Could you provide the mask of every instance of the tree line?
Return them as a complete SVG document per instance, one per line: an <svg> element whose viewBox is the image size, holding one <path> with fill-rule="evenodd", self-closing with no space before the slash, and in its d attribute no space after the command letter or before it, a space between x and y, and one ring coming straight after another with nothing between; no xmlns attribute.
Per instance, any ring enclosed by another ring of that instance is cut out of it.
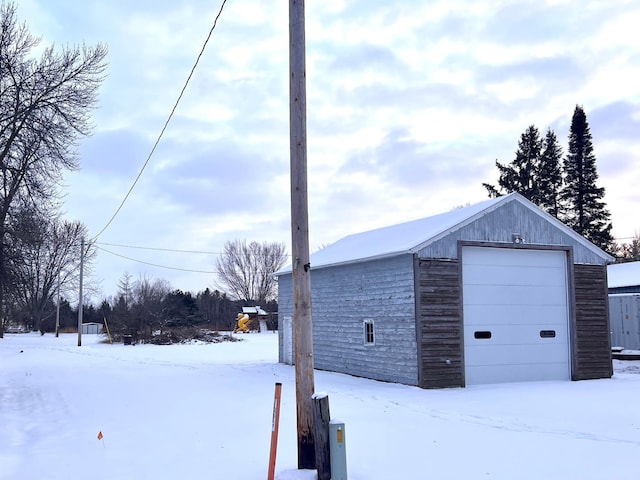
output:
<svg viewBox="0 0 640 480"><path fill-rule="evenodd" d="M274 274L287 261L284 244L273 242L252 242L247 244L246 240L226 241L223 252L216 262L220 272L219 279L220 289L207 288L195 294L190 292L172 288L169 282L163 279L150 279L145 277L135 280L126 272L118 282L118 294L102 300L98 306L88 303L83 306L83 323L95 322L105 325L117 341L124 335L130 335L136 340L148 340L167 331L188 327L205 327L217 331L230 331L235 327L238 313L246 306L260 306L269 314L277 312L276 288ZM19 326L31 331L38 330L43 333L57 331L77 331L78 319L78 306L74 308L64 294L59 291L55 282L34 282L31 277L15 288L25 293L25 298L33 301L10 301L13 297L6 298L7 316L10 326ZM30 250L26 249L21 254L35 265L47 266L40 257L32 256ZM275 329L272 315L270 328Z"/></svg>
<svg viewBox="0 0 640 480"><path fill-rule="evenodd" d="M622 260L638 260L638 235L628 244L616 244L612 235L611 215L604 200L605 189L597 185L598 175L592 137L586 115L582 106L576 105L571 122L567 152L565 156L554 131L549 128L543 138L535 125L531 125L521 134L514 159L506 165L496 160L495 164L499 173L497 185L482 183L491 198L514 192L518 192L550 214L555 217L602 249Z"/></svg>
<svg viewBox="0 0 640 480"><path fill-rule="evenodd" d="M254 302L232 299L225 293L207 288L195 294L190 292L172 288L166 280L142 278L135 280L126 272L119 281L118 292L115 296L104 300L97 306L90 303L83 306L83 322L88 323L93 322L105 325L105 334L107 328L115 341L121 340L124 335L130 335L135 341L148 340L155 336L160 336L171 330L192 327L206 328L217 331L230 331L235 327L236 319L243 306L253 306ZM66 299L62 298L59 303L59 326L62 331L77 331L78 313L77 306L73 307ZM48 314L43 317L38 327L41 332L54 332L56 325L56 311L57 303L51 298L48 304ZM261 306L268 312L277 312L277 301L271 300ZM21 323L29 329L37 329L35 324ZM275 329L273 323L268 327Z"/></svg>

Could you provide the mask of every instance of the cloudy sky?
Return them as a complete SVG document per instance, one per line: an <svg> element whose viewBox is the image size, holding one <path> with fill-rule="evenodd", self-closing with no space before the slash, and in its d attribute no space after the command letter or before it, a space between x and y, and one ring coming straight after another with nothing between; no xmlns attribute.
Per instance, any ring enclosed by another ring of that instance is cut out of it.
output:
<svg viewBox="0 0 640 480"><path fill-rule="evenodd" d="M506 164L513 159L520 134L532 123L542 131L552 127L566 151L570 118L577 103L583 106L590 124L600 178L612 216L614 237L624 240L640 230L637 209L640 201L640 43L637 39L640 1L534 0L316 0L306 4L308 153L310 244L311 251L349 234L435 214L488 198L482 182L497 183L496 159ZM288 97L288 1L228 0L197 70L159 146L138 183L117 217L97 239L100 250L94 271L105 296L114 294L124 271L136 278L165 278L175 288L196 292L218 284L213 273L216 255L227 240L283 241L290 252L290 215ZM108 75L100 92L100 107L94 111L95 134L79 144L81 170L66 175L66 217L86 223L92 236L101 231L117 209L145 161L180 92L220 8L222 0L159 1L155 0L18 0L18 15L45 44L108 44ZM195 271L189 272L153 266L149 264Z"/></svg>

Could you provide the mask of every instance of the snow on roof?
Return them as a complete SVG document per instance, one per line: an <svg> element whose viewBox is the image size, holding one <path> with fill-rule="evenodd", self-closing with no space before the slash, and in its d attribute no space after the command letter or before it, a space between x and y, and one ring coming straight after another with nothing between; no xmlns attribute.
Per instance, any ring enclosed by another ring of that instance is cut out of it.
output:
<svg viewBox="0 0 640 480"><path fill-rule="evenodd" d="M607 267L608 285L609 288L615 288L629 286L635 286L640 285L640 261L632 262L617 264L612 264Z"/></svg>
<svg viewBox="0 0 640 480"><path fill-rule="evenodd" d="M405 253L413 253L444 236L468 224L504 204L513 201L517 201L535 213L542 216L592 251L605 258L608 263L614 259L587 240L516 192L492 199L437 215L347 236L311 255L310 261L312 268L322 267L370 259L383 258ZM275 275L291 273L291 264L278 271Z"/></svg>
<svg viewBox="0 0 640 480"><path fill-rule="evenodd" d="M410 252L414 248L428 240L453 228L504 200L506 197L499 197L437 215L347 236L315 253L311 257L312 267L326 266L356 260L371 258L377 258Z"/></svg>
<svg viewBox="0 0 640 480"><path fill-rule="evenodd" d="M260 306L254 306L252 307L242 307L242 312L245 313L250 314L267 315L267 312L263 310Z"/></svg>

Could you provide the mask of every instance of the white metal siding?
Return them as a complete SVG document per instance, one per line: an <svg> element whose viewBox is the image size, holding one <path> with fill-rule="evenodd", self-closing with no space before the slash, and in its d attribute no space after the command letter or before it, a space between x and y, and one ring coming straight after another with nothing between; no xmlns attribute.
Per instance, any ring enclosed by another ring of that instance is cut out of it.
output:
<svg viewBox="0 0 640 480"><path fill-rule="evenodd" d="M314 363L315 369L333 371L373 379L414 385L418 385L418 372L415 309L415 284L412 254L407 254L376 260L316 269L312 269L312 302ZM293 315L291 275L280 275L279 280L279 322L282 327L285 317ZM375 321L375 344L364 344L363 322L367 318ZM279 358L282 363L286 361L284 336L290 337L292 333L282 331Z"/></svg>
<svg viewBox="0 0 640 480"><path fill-rule="evenodd" d="M475 247L464 247L462 269L464 332L465 383L469 385L489 383L570 379L566 255L566 251ZM554 337L542 338L542 332L553 332ZM490 338L476 338L476 331L480 337L490 334Z"/></svg>
<svg viewBox="0 0 640 480"><path fill-rule="evenodd" d="M609 308L612 346L618 347L622 347L629 350L640 350L640 294L618 294L616 295L609 295Z"/></svg>

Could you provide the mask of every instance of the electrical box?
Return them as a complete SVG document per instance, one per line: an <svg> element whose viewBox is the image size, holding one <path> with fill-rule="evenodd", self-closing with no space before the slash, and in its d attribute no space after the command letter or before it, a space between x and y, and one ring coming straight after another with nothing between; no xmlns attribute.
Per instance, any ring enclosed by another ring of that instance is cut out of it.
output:
<svg viewBox="0 0 640 480"><path fill-rule="evenodd" d="M330 440L329 444L330 448L331 480L347 480L346 447L345 427L344 423L336 420L331 420L329 426L329 432Z"/></svg>

